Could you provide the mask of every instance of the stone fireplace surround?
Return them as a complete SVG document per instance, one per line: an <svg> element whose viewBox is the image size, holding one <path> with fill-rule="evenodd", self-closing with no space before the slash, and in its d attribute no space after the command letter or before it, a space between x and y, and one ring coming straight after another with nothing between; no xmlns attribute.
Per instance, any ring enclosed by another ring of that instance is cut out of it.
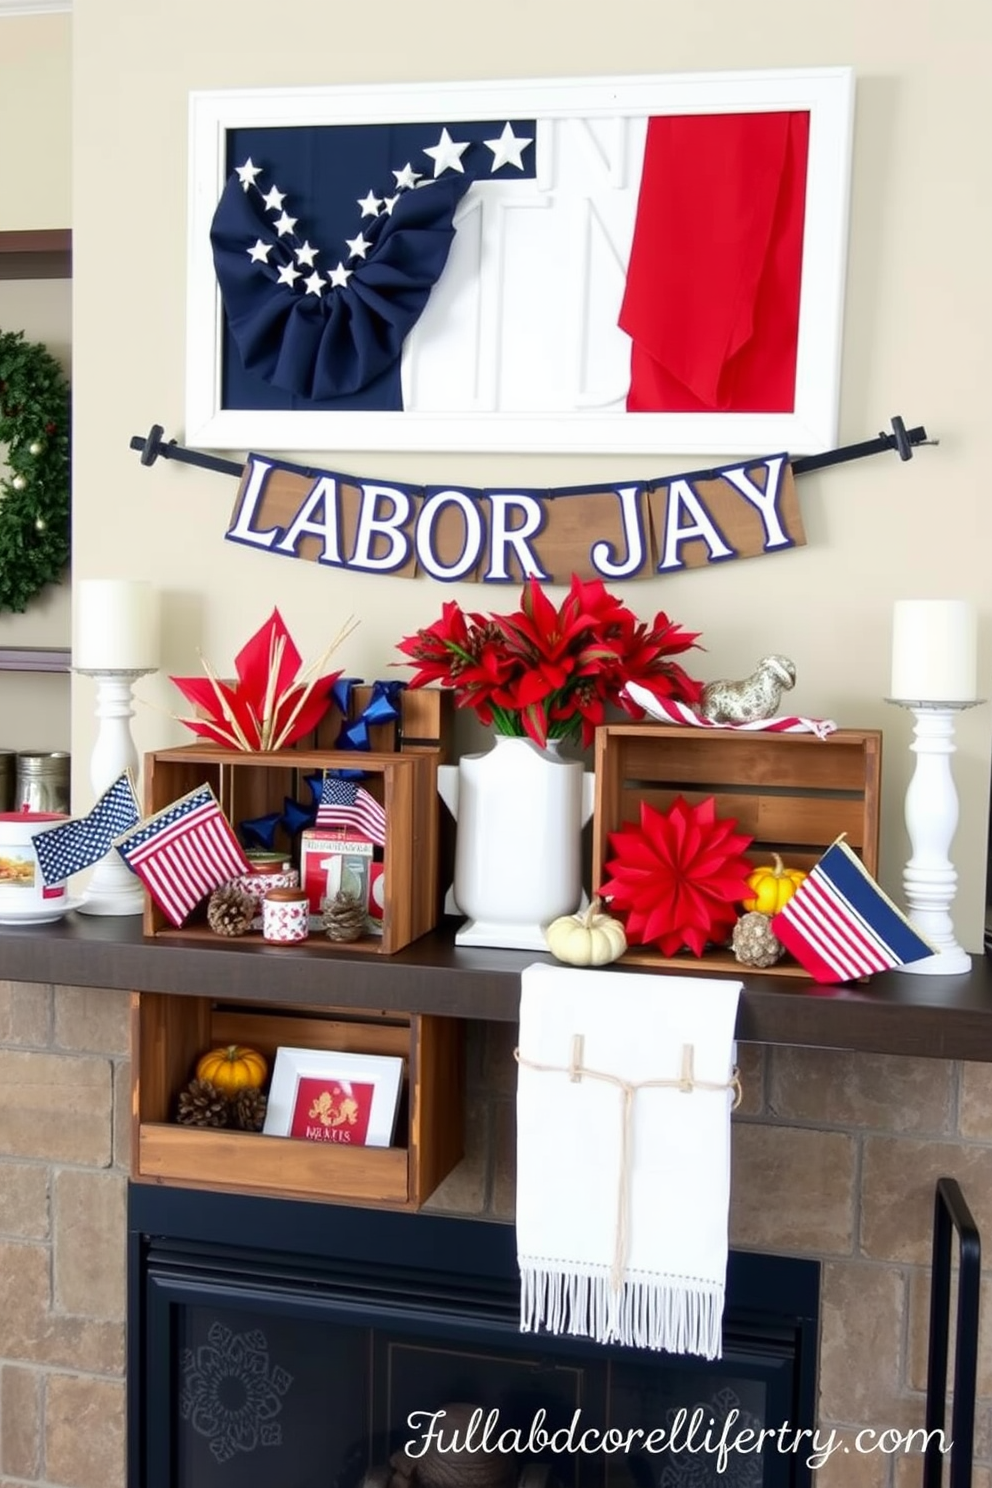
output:
<svg viewBox="0 0 992 1488"><path fill-rule="evenodd" d="M816 1258L822 1262L819 1422L852 1438L860 1427L905 1429L923 1424L933 1184L943 1173L957 1178L981 1228L992 1230L992 1073L981 1039L974 1045L983 1062L942 1057L939 1038L932 1057L741 1043L744 1102L734 1121L731 1238L734 1247ZM23 979L26 950L6 957L0 944L0 970L20 970L18 980L0 981L0 1487L124 1488L125 1206L130 1126L127 993L114 986ZM510 1221L513 1210L514 1023L469 1020L466 1157L429 1200L427 1211ZM922 1481L921 1461L851 1452L818 1472L816 1488L907 1488ZM985 1285L973 1488L992 1488L992 1352ZM64 971L68 956L32 956L53 975ZM93 963L74 957L80 982L94 975ZM960 1035L949 1041L955 1055L970 1051Z"/></svg>

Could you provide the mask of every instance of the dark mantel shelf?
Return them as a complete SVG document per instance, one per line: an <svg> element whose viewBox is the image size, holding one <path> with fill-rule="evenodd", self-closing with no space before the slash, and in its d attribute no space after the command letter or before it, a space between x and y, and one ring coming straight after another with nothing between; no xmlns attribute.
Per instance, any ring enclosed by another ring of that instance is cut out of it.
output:
<svg viewBox="0 0 992 1488"><path fill-rule="evenodd" d="M196 995L269 1004L291 1003L436 1014L488 1021L517 1021L521 969L535 960L552 959L529 952L455 948L451 927L442 927L391 957L306 946L270 946L261 942L144 937L139 918L103 918L70 913L63 922L44 926L0 928L0 980ZM741 1041L992 1062L992 967L984 956L975 956L970 974L948 978L889 973L853 987L826 988L759 974L745 976L736 1032Z"/></svg>

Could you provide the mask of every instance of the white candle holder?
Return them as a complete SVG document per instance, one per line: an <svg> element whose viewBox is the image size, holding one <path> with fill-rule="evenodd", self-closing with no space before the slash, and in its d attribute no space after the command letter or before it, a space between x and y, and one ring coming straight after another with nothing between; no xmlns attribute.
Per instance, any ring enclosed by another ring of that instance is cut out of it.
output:
<svg viewBox="0 0 992 1488"><path fill-rule="evenodd" d="M156 670L152 668L133 670L104 670L76 667L77 674L94 677L97 685L96 717L100 724L90 763L90 780L97 799L129 768L136 781L138 776L138 758L129 723L134 714L132 703L132 687L137 679ZM127 867L116 848L112 848L95 866L78 912L106 916L122 916L142 914L144 909L144 888Z"/></svg>
<svg viewBox="0 0 992 1488"><path fill-rule="evenodd" d="M935 954L900 968L905 973L924 975L953 975L971 972L971 957L957 943L950 911L957 890L957 874L949 855L959 816L959 802L951 768L956 714L983 701L937 702L891 698L886 700L913 712L916 720L911 748L917 760L906 794L904 816L912 850L903 874L904 893L911 923L937 949Z"/></svg>

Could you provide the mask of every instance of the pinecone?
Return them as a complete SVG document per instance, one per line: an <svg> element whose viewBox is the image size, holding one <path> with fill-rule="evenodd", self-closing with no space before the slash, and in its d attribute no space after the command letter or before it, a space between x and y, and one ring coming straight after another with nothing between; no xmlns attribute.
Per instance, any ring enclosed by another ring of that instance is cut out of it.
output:
<svg viewBox="0 0 992 1488"><path fill-rule="evenodd" d="M215 1128L228 1125L229 1111L227 1098L210 1082L193 1078L179 1096L176 1120L179 1124Z"/></svg>
<svg viewBox="0 0 992 1488"><path fill-rule="evenodd" d="M267 1097L259 1087L247 1087L239 1091L229 1102L229 1114L231 1124L238 1129L245 1131L258 1132L262 1130L265 1119L267 1104Z"/></svg>
<svg viewBox="0 0 992 1488"><path fill-rule="evenodd" d="M226 936L238 936L244 934L249 928L256 911L256 900L234 882L221 886L213 892L208 903L207 918L210 928L216 933Z"/></svg>
<svg viewBox="0 0 992 1488"><path fill-rule="evenodd" d="M357 940L365 933L367 921L366 909L360 898L339 890L332 899L325 904L322 914L322 921L328 939L338 942L347 942Z"/></svg>
<svg viewBox="0 0 992 1488"><path fill-rule="evenodd" d="M758 968L768 967L776 963L784 954L785 948L770 929L770 916L756 910L742 915L735 925L732 938L732 946L736 960L743 965Z"/></svg>

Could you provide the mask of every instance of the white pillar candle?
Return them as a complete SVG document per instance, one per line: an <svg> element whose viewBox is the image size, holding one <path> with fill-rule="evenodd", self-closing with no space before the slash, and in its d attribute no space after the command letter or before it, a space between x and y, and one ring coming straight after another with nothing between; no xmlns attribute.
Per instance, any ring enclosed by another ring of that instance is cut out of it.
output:
<svg viewBox="0 0 992 1488"><path fill-rule="evenodd" d="M80 581L76 590L76 617L73 665L79 669L93 671L147 671L157 669L159 662L159 632L158 599L149 582L144 580L113 580L94 579Z"/></svg>
<svg viewBox="0 0 992 1488"><path fill-rule="evenodd" d="M905 600L895 602L893 618L891 697L898 700L939 703L970 702L977 700L977 619L973 606L966 600Z"/></svg>

